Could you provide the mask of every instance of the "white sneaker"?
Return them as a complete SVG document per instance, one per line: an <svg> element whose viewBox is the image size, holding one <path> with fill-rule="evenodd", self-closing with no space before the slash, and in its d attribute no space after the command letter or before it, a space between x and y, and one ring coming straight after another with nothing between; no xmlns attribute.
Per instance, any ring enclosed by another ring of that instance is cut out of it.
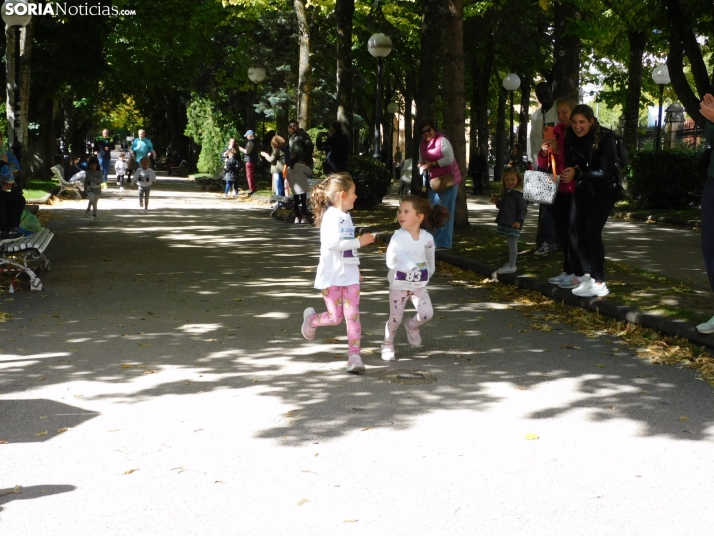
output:
<svg viewBox="0 0 714 536"><path fill-rule="evenodd" d="M365 365L363 364L359 355L350 355L348 358L348 363L347 372L354 373L360 373L365 371Z"/></svg>
<svg viewBox="0 0 714 536"><path fill-rule="evenodd" d="M561 274L557 276L549 278L548 281L549 283L557 285L560 283L564 282L565 280L570 278L572 274L568 274L565 272L561 272Z"/></svg>
<svg viewBox="0 0 714 536"><path fill-rule="evenodd" d="M505 265L497 270L496 273L501 274L505 274L514 273L518 270L516 266L511 267L507 262Z"/></svg>
<svg viewBox="0 0 714 536"><path fill-rule="evenodd" d="M591 278L586 281L583 281L579 286L572 290L573 294L580 297L603 297L610 294L605 282L598 283Z"/></svg>
<svg viewBox="0 0 714 536"><path fill-rule="evenodd" d="M309 224L309 222L307 218L304 217L302 218L300 223L303 224Z"/></svg>
<svg viewBox="0 0 714 536"><path fill-rule="evenodd" d="M385 361L395 361L395 353L393 345L386 344L382 344L381 349L381 359Z"/></svg>
<svg viewBox="0 0 714 536"><path fill-rule="evenodd" d="M697 325L696 328L699 332L705 334L709 334L714 333L714 318L713 316L710 320L704 323Z"/></svg>
<svg viewBox="0 0 714 536"><path fill-rule="evenodd" d="M296 217L294 221L295 224L300 224L300 219Z"/></svg>
<svg viewBox="0 0 714 536"><path fill-rule="evenodd" d="M120 192L123 192L124 190L123 186L122 188L121 186L119 189Z"/></svg>
<svg viewBox="0 0 714 536"><path fill-rule="evenodd" d="M303 336L306 340L314 340L316 332L316 328L309 324L309 318L317 312L311 307L304 309L303 318L303 322L301 328L301 332Z"/></svg>
<svg viewBox="0 0 714 536"><path fill-rule="evenodd" d="M557 285L561 288L567 289L571 289L579 287L585 281L590 279L589 274L585 274L579 277L572 274L567 279Z"/></svg>
<svg viewBox="0 0 714 536"><path fill-rule="evenodd" d="M411 346L416 347L421 346L422 341L419 328L413 329L409 328L408 325L410 319L405 317L402 322L402 323L407 333L407 339Z"/></svg>

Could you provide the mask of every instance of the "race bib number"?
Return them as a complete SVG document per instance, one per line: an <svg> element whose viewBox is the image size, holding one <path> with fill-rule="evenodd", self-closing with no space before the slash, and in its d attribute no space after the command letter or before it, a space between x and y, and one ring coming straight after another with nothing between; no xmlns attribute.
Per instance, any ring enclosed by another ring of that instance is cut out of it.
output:
<svg viewBox="0 0 714 536"><path fill-rule="evenodd" d="M351 249L349 250L342 251L343 261L347 264L359 264L358 250Z"/></svg>
<svg viewBox="0 0 714 536"><path fill-rule="evenodd" d="M410 272L406 272L397 271L395 274L395 280L416 283L424 283L428 282L428 272L426 267L426 263L419 263L417 266L417 270Z"/></svg>

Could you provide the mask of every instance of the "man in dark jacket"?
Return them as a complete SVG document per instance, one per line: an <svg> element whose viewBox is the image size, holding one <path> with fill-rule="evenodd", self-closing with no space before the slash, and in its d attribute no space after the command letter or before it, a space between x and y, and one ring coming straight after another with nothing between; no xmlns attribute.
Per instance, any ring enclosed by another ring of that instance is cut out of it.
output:
<svg viewBox="0 0 714 536"><path fill-rule="evenodd" d="M326 133L321 133L317 139L317 146L318 150L326 152L326 159L323 166L324 173L327 174L347 171L349 148L349 138L343 131L343 124L339 121L333 121L330 125L329 137Z"/></svg>
<svg viewBox="0 0 714 536"><path fill-rule="evenodd" d="M483 191L483 187L484 173L488 180L488 163L485 155L480 145L475 148L475 149L473 154L469 163L468 174L472 177L473 185L473 195L482 195Z"/></svg>
<svg viewBox="0 0 714 536"><path fill-rule="evenodd" d="M246 140L247 140L245 148L239 146L239 150L244 154L244 158L246 174L249 190L249 195L252 195L257 189L257 183L255 177L255 170L260 161L260 146L253 130L248 130L245 135Z"/></svg>
<svg viewBox="0 0 714 536"><path fill-rule="evenodd" d="M289 140L288 141L290 157L292 159L295 155L299 155L297 162L303 162L312 169L314 165L313 155L314 149L313 143L309 135L304 129L300 128L296 121L292 120L288 123Z"/></svg>

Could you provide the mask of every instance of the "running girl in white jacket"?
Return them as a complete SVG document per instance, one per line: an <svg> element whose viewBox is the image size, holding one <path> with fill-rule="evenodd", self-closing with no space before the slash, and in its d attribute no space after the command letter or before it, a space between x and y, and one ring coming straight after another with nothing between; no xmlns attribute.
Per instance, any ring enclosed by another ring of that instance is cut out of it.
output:
<svg viewBox="0 0 714 536"><path fill-rule="evenodd" d="M426 287L435 270L435 248L433 236L426 230L445 226L449 219L449 211L441 205L430 206L427 200L417 196L409 196L402 199L398 213L398 220L401 228L394 233L389 243L386 259L388 268L390 317L385 327L385 338L381 348L381 358L386 361L395 360L394 341L395 335L400 324L404 325L409 343L415 347L421 345L420 326L432 318L433 310ZM417 313L412 319L403 318L404 310L408 300L412 301Z"/></svg>
<svg viewBox="0 0 714 536"><path fill-rule="evenodd" d="M328 311L318 314L312 306L304 310L301 331L305 339L314 340L317 327L339 325L344 318L347 328L349 351L347 372L364 372L365 367L361 360L361 324L359 316L360 288L360 279L358 249L374 242L374 236L369 233L362 234L358 239L354 235L354 226L348 211L352 209L357 198L352 177L347 173L337 173L329 176L312 190L311 197L316 226L320 226L320 258L314 287L321 290Z"/></svg>

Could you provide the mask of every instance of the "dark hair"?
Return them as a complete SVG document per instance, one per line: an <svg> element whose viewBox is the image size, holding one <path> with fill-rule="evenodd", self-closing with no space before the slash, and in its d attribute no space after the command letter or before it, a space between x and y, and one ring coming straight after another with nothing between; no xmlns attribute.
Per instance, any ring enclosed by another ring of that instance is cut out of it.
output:
<svg viewBox="0 0 714 536"><path fill-rule="evenodd" d="M329 126L337 131L342 131L343 127L343 123L340 121L332 121Z"/></svg>
<svg viewBox="0 0 714 536"><path fill-rule="evenodd" d="M97 157L96 156L92 156L87 159L87 168L89 168L92 164L96 164L98 168L99 166L99 161Z"/></svg>
<svg viewBox="0 0 714 536"><path fill-rule="evenodd" d="M603 134L603 130L595 116L593 109L589 106L585 104L579 104L573 108L571 112L571 118L576 115L581 115L589 121L593 121L591 131L594 137L593 146L593 150L598 150L600 141ZM568 130L572 132L572 127Z"/></svg>
<svg viewBox="0 0 714 536"><path fill-rule="evenodd" d="M351 174L344 172L331 174L311 190L310 199L313 207L314 221L314 225L319 227L323 216L325 212L329 207L334 205L340 192L348 192L354 185L354 181Z"/></svg>
<svg viewBox="0 0 714 536"><path fill-rule="evenodd" d="M297 153L296 154L292 154L289 161L289 167L291 170L293 169L295 164L300 162L301 158L301 154Z"/></svg>
<svg viewBox="0 0 714 536"><path fill-rule="evenodd" d="M428 126L436 130L436 124L432 119L427 117L424 117L420 119L419 124L419 130L421 131L424 127Z"/></svg>
<svg viewBox="0 0 714 536"><path fill-rule="evenodd" d="M56 165L63 165L64 163L64 159L63 155L59 154L55 154L54 156L53 154L53 166Z"/></svg>
<svg viewBox="0 0 714 536"><path fill-rule="evenodd" d="M408 202L412 204L416 213L425 216L422 221L420 227L429 231L435 228L444 227L448 222L450 217L450 213L448 209L441 205L430 206L429 202L421 196L410 195L402 198L401 203Z"/></svg>

